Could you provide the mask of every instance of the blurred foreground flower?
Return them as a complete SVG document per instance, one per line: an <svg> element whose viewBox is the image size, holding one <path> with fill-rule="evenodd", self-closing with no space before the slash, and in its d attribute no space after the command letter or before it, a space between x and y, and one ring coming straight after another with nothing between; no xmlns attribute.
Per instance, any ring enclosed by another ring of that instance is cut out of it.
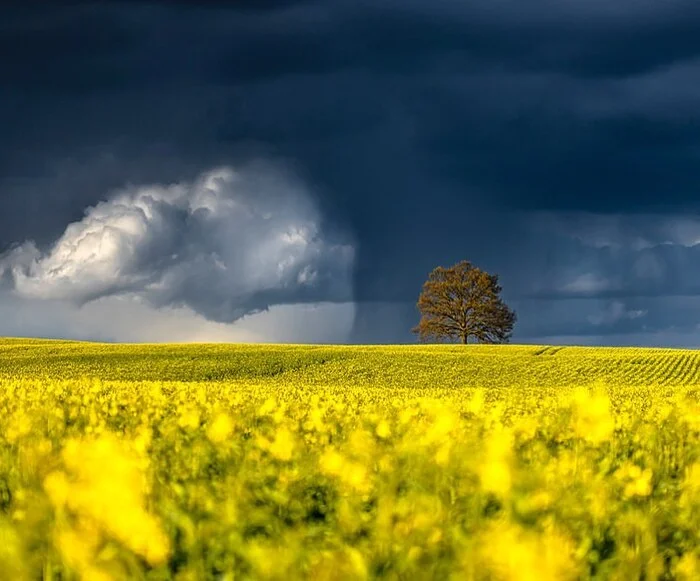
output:
<svg viewBox="0 0 700 581"><path fill-rule="evenodd" d="M144 470L144 461L113 435L105 434L96 440L76 439L67 442L62 454L65 470L52 472L44 479L44 488L56 511L56 544L67 562L85 577L97 578L95 560L102 541L116 540L152 565L159 565L167 560L170 549L168 540L156 518L146 510L147 481Z"/></svg>

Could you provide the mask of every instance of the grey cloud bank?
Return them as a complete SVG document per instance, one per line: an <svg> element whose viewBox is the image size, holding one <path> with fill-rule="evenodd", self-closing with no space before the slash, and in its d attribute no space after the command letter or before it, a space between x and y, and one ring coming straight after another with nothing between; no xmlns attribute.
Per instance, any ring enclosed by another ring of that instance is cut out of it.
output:
<svg viewBox="0 0 700 581"><path fill-rule="evenodd" d="M0 318L4 335L27 337L58 337L71 339L113 342L188 342L299 343L335 343L347 341L353 325L354 307L353 303L330 303L272 306L269 310L245 317L232 324L209 321L186 307L169 307L153 308L135 296L110 297L96 300L80 307L64 301L22 298L8 292L0 292Z"/></svg>

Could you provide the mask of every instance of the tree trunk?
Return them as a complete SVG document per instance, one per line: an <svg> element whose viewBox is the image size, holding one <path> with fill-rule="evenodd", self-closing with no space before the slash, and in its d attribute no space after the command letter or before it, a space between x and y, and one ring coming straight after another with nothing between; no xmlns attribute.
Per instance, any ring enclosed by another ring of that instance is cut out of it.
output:
<svg viewBox="0 0 700 581"><path fill-rule="evenodd" d="M463 344L468 344L468 339L469 335L468 334L464 334L463 336L462 334L462 340Z"/></svg>

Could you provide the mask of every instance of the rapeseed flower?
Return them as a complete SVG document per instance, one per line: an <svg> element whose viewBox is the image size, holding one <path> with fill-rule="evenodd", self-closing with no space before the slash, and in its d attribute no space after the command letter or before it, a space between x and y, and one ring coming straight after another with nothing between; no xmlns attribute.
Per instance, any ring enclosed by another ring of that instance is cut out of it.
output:
<svg viewBox="0 0 700 581"><path fill-rule="evenodd" d="M503 428L492 433L486 443L485 456L479 469L479 475L482 489L504 497L508 495L512 486L512 473L511 468L513 435L511 430Z"/></svg>
<svg viewBox="0 0 700 581"><path fill-rule="evenodd" d="M147 485L141 462L122 444L112 435L104 435L96 440L71 440L67 442L62 454L65 472L53 472L44 479L44 488L57 511L67 511L75 516L80 522L117 540L153 565L164 562L170 552L169 541L156 518L145 509ZM83 545L76 536L77 531L62 528L59 532L59 548L69 551L66 558L79 564L82 569L85 565L85 554L94 551L92 545Z"/></svg>
<svg viewBox="0 0 700 581"><path fill-rule="evenodd" d="M279 428L275 434L275 438L269 445L268 450L271 455L277 459L283 461L290 461L295 448L295 439L293 434L288 428Z"/></svg>
<svg viewBox="0 0 700 581"><path fill-rule="evenodd" d="M611 412L610 400L607 394L600 388L591 394L584 388L576 390L572 398L574 409L574 428L576 435L594 444L598 444L609 439L615 429L615 422Z"/></svg>
<svg viewBox="0 0 700 581"><path fill-rule="evenodd" d="M229 439L234 430L234 423L228 414L223 413L219 413L211 420L207 428L206 433L209 440L216 444L222 443Z"/></svg>

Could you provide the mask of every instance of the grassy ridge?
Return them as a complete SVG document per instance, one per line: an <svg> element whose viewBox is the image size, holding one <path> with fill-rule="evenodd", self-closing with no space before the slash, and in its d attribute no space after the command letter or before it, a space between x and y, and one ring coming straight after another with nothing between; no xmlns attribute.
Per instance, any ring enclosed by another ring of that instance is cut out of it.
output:
<svg viewBox="0 0 700 581"><path fill-rule="evenodd" d="M60 379L96 378L119 381L246 382L272 381L279 383L370 385L405 387L495 387L512 384L512 378L517 376L520 385L569 387L601 381L614 385L700 385L700 351L674 349L484 345L326 346L179 344L134 345L27 339L0 339L0 376L45 377Z"/></svg>

